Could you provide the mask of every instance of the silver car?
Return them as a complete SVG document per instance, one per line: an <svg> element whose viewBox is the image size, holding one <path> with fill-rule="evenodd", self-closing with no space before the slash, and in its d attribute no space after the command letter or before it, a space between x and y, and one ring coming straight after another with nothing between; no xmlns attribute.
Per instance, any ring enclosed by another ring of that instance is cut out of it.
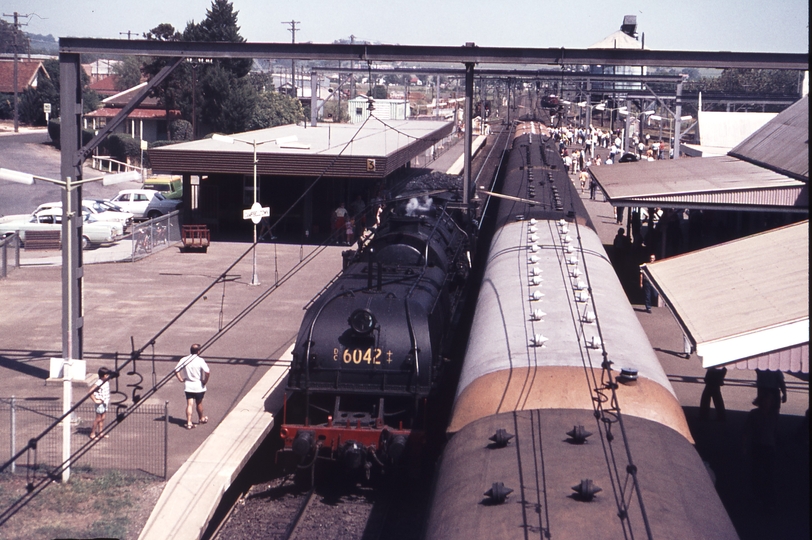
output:
<svg viewBox="0 0 812 540"><path fill-rule="evenodd" d="M125 229L130 226L133 220L133 214L124 210L113 203L102 199L83 199L82 202L83 213L92 214L96 221L109 221L121 223ZM44 210L55 208L62 209L62 202L51 202L39 205L33 214L37 214Z"/></svg>
<svg viewBox="0 0 812 540"><path fill-rule="evenodd" d="M136 219L150 219L167 214L179 208L181 202L177 200L171 200L167 199L159 192L155 190L141 189L129 189L120 191L118 195L111 200L112 203L133 214Z"/></svg>
<svg viewBox="0 0 812 540"><path fill-rule="evenodd" d="M62 212L61 208L43 209L38 214L24 215L14 215L0 218L0 238L18 231L23 245L25 241L27 231L62 231ZM98 221L89 214L83 213L82 236L82 248L86 249L95 246L117 242L123 236L123 224L116 222L110 222Z"/></svg>

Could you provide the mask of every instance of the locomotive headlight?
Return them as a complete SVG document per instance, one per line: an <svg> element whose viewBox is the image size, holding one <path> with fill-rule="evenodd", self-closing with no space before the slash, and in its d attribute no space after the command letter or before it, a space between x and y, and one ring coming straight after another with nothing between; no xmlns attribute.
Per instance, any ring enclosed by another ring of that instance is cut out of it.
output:
<svg viewBox="0 0 812 540"><path fill-rule="evenodd" d="M358 334L368 334L375 328L376 322L374 317L370 311L366 309L356 309L350 316L348 320L351 328Z"/></svg>

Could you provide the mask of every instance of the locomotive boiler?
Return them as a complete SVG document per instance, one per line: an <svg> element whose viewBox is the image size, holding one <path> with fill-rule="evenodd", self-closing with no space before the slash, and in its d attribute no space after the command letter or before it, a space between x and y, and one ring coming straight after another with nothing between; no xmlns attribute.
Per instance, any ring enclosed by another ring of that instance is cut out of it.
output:
<svg viewBox="0 0 812 540"><path fill-rule="evenodd" d="M309 466L319 457L339 461L349 469L364 469L368 475L373 465L386 469L402 463L405 456L417 453L424 439L427 401L445 371L451 332L469 273L470 245L466 213L462 211L458 196L449 192L429 196L403 198L389 205L371 239L345 262L345 270L307 309L294 348L282 432L285 447Z"/></svg>

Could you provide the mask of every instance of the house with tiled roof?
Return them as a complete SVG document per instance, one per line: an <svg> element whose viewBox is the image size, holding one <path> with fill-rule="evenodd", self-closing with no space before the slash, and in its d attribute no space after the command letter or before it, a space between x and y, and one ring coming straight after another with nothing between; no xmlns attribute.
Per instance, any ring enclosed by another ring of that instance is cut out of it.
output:
<svg viewBox="0 0 812 540"><path fill-rule="evenodd" d="M168 139L167 133L168 123L180 118L180 110L165 110L154 97L146 97L139 106L130 112L125 122L118 126L115 132L127 134L150 142ZM102 100L102 107L84 115L84 123L86 128L97 130L106 125L108 121L116 116L127 103L140 92L148 83L144 82L127 90L114 94Z"/></svg>
<svg viewBox="0 0 812 540"><path fill-rule="evenodd" d="M28 88L37 88L39 80L43 78L50 78L41 61L35 60L17 60L17 91L21 92ZM14 60L0 60L0 93L14 93Z"/></svg>
<svg viewBox="0 0 812 540"><path fill-rule="evenodd" d="M120 91L117 86L118 82L118 76L114 74L100 78L97 78L97 80L89 84L89 89L93 90L103 98L113 96L120 93Z"/></svg>

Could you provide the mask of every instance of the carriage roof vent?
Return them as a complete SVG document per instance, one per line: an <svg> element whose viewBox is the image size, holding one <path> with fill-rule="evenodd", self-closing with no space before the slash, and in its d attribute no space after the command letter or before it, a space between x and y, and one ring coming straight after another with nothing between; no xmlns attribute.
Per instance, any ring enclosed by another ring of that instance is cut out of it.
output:
<svg viewBox="0 0 812 540"><path fill-rule="evenodd" d="M598 492L602 491L602 489L595 485L591 479L582 479L579 485L571 487L576 492L575 497L583 501L592 501Z"/></svg>
<svg viewBox="0 0 812 540"><path fill-rule="evenodd" d="M566 433L570 438L568 441L574 444L584 444L586 440L592 433L585 430L583 425L575 425L572 430Z"/></svg>
<svg viewBox="0 0 812 540"><path fill-rule="evenodd" d="M508 495L513 492L513 490L504 486L503 482L496 482L492 484L492 486L484 495L488 498L487 501L490 504L500 504L504 503Z"/></svg>
<svg viewBox="0 0 812 540"><path fill-rule="evenodd" d="M515 436L509 433L503 428L500 428L488 439L494 443L491 447L494 448L502 448L508 445L509 441Z"/></svg>

